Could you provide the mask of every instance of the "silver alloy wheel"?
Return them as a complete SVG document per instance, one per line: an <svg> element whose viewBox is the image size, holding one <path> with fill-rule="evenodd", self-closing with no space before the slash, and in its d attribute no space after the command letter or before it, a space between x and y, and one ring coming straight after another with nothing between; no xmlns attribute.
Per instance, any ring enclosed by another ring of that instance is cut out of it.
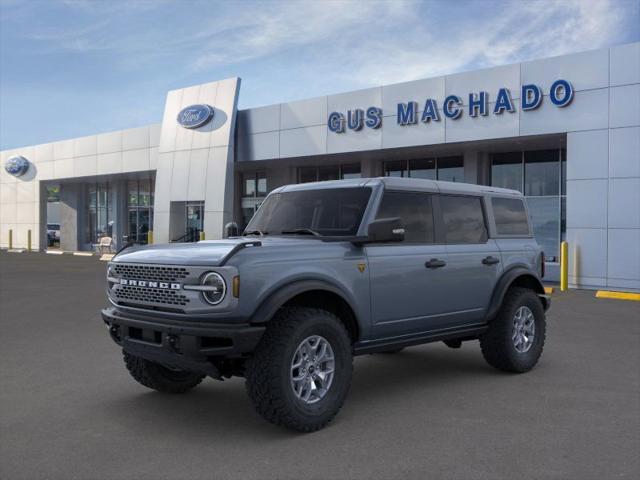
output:
<svg viewBox="0 0 640 480"><path fill-rule="evenodd" d="M330 389L334 376L335 362L334 353L329 342L323 337L316 334L305 339L300 343L293 356L291 363L290 376L292 389L297 398L306 404L316 403L324 397Z"/></svg>
<svg viewBox="0 0 640 480"><path fill-rule="evenodd" d="M535 318L530 308L526 306L519 307L514 316L513 323L512 339L514 347L518 353L525 353L530 349L533 344L535 336Z"/></svg>

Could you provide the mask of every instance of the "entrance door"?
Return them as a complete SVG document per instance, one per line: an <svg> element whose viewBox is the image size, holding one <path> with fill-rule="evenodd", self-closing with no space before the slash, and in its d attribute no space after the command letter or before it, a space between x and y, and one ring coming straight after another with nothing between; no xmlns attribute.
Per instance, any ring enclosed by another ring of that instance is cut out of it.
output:
<svg viewBox="0 0 640 480"><path fill-rule="evenodd" d="M196 202L186 204L186 226L185 230L187 236L185 240L193 242L200 240L200 234L203 230L204 208L204 202Z"/></svg>
<svg viewBox="0 0 640 480"><path fill-rule="evenodd" d="M447 256L445 244L435 244L435 234L433 208L433 195L427 193L386 191L376 218L387 218L400 217L405 229L405 241L397 243L373 244L365 246L370 272L372 318L374 334L378 337L394 336L436 329L446 321L449 293L443 282L446 273Z"/></svg>

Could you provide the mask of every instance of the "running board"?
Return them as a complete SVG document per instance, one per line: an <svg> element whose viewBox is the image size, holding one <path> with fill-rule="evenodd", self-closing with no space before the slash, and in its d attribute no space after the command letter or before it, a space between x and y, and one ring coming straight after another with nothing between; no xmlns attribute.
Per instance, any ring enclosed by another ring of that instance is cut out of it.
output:
<svg viewBox="0 0 640 480"><path fill-rule="evenodd" d="M353 355L359 355L384 351L401 347L405 347L446 340L476 338L485 332L487 328L487 324L479 324L467 325L462 327L450 328L418 333L400 337L391 337L356 343L353 348Z"/></svg>

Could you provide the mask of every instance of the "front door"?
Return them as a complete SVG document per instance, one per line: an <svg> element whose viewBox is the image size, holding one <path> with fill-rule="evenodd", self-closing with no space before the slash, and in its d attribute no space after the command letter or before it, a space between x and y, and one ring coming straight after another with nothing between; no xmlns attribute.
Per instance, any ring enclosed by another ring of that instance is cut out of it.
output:
<svg viewBox="0 0 640 480"><path fill-rule="evenodd" d="M405 240L399 243L369 244L366 248L370 272L371 297L373 332L376 337L395 336L436 329L446 321L447 313L447 292L443 280L446 271L447 257L445 245L435 243L435 234L432 195L427 193L386 191L376 218L387 218L400 217L405 229Z"/></svg>

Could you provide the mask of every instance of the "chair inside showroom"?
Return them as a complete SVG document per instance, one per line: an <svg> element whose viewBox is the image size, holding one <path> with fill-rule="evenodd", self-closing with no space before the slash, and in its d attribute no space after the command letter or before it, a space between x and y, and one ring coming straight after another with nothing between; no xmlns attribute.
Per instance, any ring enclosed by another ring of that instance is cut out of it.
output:
<svg viewBox="0 0 640 480"><path fill-rule="evenodd" d="M101 254L107 253L111 253L111 251L113 243L112 237L105 236L101 237L100 237L98 242L95 246L96 251Z"/></svg>

